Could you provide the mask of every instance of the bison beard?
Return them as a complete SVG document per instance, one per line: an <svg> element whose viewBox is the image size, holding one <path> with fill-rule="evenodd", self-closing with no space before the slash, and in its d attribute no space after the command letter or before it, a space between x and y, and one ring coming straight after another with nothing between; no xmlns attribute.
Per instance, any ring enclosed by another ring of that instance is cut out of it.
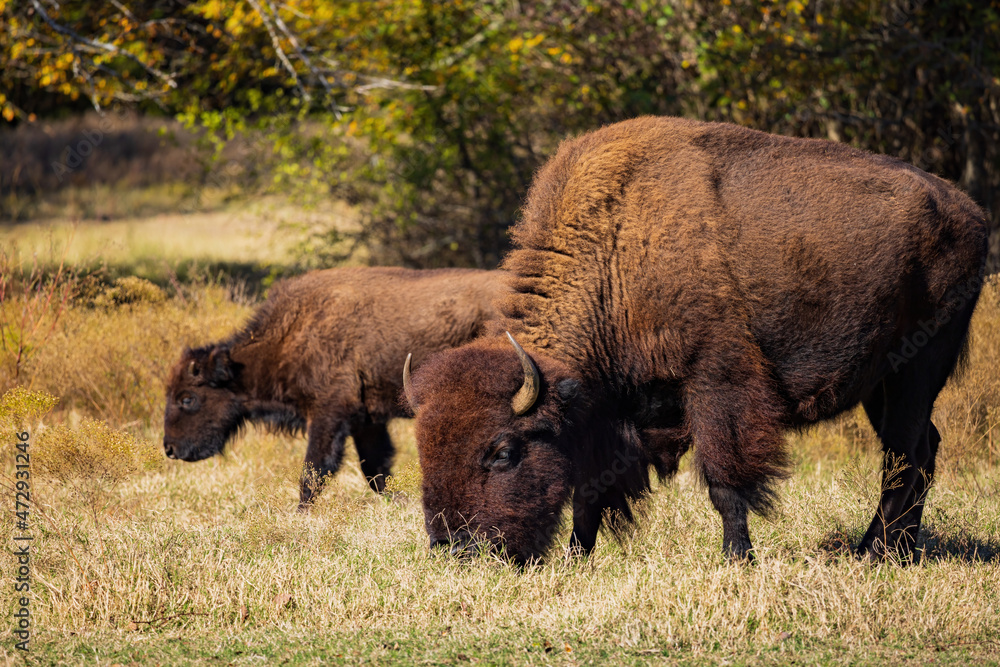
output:
<svg viewBox="0 0 1000 667"><path fill-rule="evenodd" d="M537 176L514 236L516 247L505 261L513 291L498 304L503 315L486 337L418 364L407 393L417 412L416 432L423 474L425 519L432 546L486 540L520 563L542 556L551 543L566 504L572 503L572 545L587 553L604 523L619 536L634 521L632 502L649 491L649 470L669 477L689 446L723 524L723 551L738 559L752 555L746 514L770 510L776 481L787 471L784 431L834 417L861 402L884 447L886 477L895 461L904 463L900 484L888 484L858 552L878 558L912 553L940 438L930 419L933 403L961 356L982 278L986 251L986 221L981 210L949 183L897 160L825 141L778 137L734 126L665 118L643 118L612 125L564 144ZM523 367L513 340L523 344L539 378ZM534 382L528 408L514 399Z"/></svg>
<svg viewBox="0 0 1000 667"><path fill-rule="evenodd" d="M398 399L400 388L398 369L408 350L416 353L419 360L430 354L471 340L495 314L491 303L506 287L500 272L447 269L423 271L388 268L320 270L279 284L244 329L219 343L183 352L168 381L163 445L168 456L194 462L215 455L248 422L260 422L285 432L307 431L308 443L300 493L300 507L308 507L328 476L339 469L347 436L353 436L362 471L375 491L382 491L395 452L385 424L390 418L407 414Z"/></svg>

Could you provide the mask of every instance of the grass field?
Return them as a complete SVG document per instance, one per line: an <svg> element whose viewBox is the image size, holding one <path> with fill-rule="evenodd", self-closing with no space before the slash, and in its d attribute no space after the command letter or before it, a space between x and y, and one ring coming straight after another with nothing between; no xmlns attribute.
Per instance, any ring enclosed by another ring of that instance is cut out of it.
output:
<svg viewBox="0 0 1000 667"><path fill-rule="evenodd" d="M930 494L916 565L865 565L846 549L867 528L880 487L878 445L864 417L857 413L789 438L795 464L775 518L750 523L759 559L751 566L726 563L721 554L721 524L688 464L645 503L640 531L623 545L602 538L589 560L574 559L555 549L544 563L521 571L485 556L467 563L429 555L419 495L419 470L410 423L400 419L391 426L400 451L386 497L370 492L352 455L309 515L294 512L305 441L251 430L220 457L198 463L166 461L160 452L163 377L182 347L220 337L250 314L253 303L226 286L206 283L131 302L67 303L46 338L38 338L15 377L9 359L0 366L0 392L17 384L63 397L55 410L32 425L32 649L22 656L6 627L0 645L0 664L42 664L604 664L1000 664L1000 281L989 283L974 321L971 362L962 380L949 385L939 400L935 418L944 438L936 483ZM4 506L13 508L14 445L3 441ZM12 628L13 569L5 566L0 601ZM81 436L93 416L129 436ZM12 511L4 511L0 526L8 546L18 531ZM6 300L5 321L13 320L24 295ZM21 229L18 243L26 243L40 231Z"/></svg>
<svg viewBox="0 0 1000 667"><path fill-rule="evenodd" d="M48 268L63 260L73 266L90 270L101 269L109 277L136 275L164 285L174 276L185 282L197 277L222 275L228 278L246 279L281 270L296 260L297 245L319 226L333 226L348 230L355 222L357 214L350 206L334 201L322 210L302 208L276 197L231 203L211 199L220 195L209 190L202 196L213 201L203 202L202 210L141 216L127 214L104 220L72 215L75 207L64 205L51 218L29 223L0 225L0 246L25 261L36 258ZM128 212L172 196L172 186L146 190L135 196L139 204L121 204ZM129 195L121 190L96 187L78 195L89 201L97 200L112 208L115 200Z"/></svg>

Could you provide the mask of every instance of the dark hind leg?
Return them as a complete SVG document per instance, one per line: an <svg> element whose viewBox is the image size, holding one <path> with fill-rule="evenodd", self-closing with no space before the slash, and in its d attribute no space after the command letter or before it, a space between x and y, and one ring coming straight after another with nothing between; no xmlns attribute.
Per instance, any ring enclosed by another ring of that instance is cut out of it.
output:
<svg viewBox="0 0 1000 667"><path fill-rule="evenodd" d="M322 415L312 418L308 428L308 441L304 465L300 485L299 511L308 509L322 489L328 478L339 469L343 457L345 441L349 433L348 419L333 415Z"/></svg>
<svg viewBox="0 0 1000 667"><path fill-rule="evenodd" d="M934 402L956 364L964 338L968 317L951 320L952 328L939 330L918 354L885 377L879 387L863 404L881 440L883 453L882 489L880 502L872 522L858 546L859 555L880 559L891 553L903 560L910 559L918 535L926 494L932 482L940 436L930 417Z"/></svg>
<svg viewBox="0 0 1000 667"><path fill-rule="evenodd" d="M364 424L351 430L360 461L361 470L373 490L379 493L384 491L386 479L389 476L394 455L394 447L388 432L386 423L382 422Z"/></svg>

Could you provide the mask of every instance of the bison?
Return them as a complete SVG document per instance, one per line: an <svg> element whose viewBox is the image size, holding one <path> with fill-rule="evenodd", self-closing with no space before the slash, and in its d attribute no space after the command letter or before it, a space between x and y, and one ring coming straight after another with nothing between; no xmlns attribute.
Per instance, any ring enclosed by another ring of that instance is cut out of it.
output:
<svg viewBox="0 0 1000 667"><path fill-rule="evenodd" d="M614 124L565 143L536 176L514 235L515 247L504 261L512 291L497 304L502 316L482 338L433 357L403 379L416 416L416 434L423 475L423 504L430 543L457 551L473 543L500 549L518 563L541 557L550 545L567 502L572 504L572 547L590 552L603 522L618 537L634 520L633 503L650 489L650 471L669 477L688 448L722 522L722 550L735 560L752 557L747 512L767 513L775 499L775 481L788 473L784 432L832 418L861 402L882 443L885 477L904 469L884 490L873 520L857 548L872 559L912 554L941 436L930 420L934 400L961 358L981 283L988 240L985 214L954 185L902 162L824 140L780 137L732 125L647 117Z"/></svg>
<svg viewBox="0 0 1000 667"><path fill-rule="evenodd" d="M388 419L407 413L399 398L401 384L399 369L408 350L420 357L469 341L481 331L485 322L495 316L491 302L502 292L503 283L498 272L450 269L420 271L395 268L345 268L314 272L277 284L246 326L222 342L184 351L169 376L164 424L164 447L167 457L195 462L217 454L246 422L262 422L285 432L307 431L308 441L300 495L300 507L309 506L327 475L338 471L348 434L353 436L364 474L374 491L382 491L395 452L386 427Z"/></svg>

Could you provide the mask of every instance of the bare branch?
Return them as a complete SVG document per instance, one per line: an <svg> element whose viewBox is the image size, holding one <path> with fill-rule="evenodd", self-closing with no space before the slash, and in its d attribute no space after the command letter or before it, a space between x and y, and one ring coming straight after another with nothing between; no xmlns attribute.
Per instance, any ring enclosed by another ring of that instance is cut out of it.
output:
<svg viewBox="0 0 1000 667"><path fill-rule="evenodd" d="M127 17L131 20L139 23L138 19L134 15L130 10L117 0L110 0L111 4L117 8Z"/></svg>
<svg viewBox="0 0 1000 667"><path fill-rule="evenodd" d="M257 13L268 32L277 56L286 70L293 79L303 98L307 101L312 98L302 83L294 66L288 58L281 46L280 41L269 16L263 9L257 0L247 0Z"/></svg>
<svg viewBox="0 0 1000 667"><path fill-rule="evenodd" d="M264 0L267 4L272 14L275 24L282 32L295 50L297 55L315 79L318 80L323 87L327 95L327 100L331 109L339 121L341 117L341 111L337 103L332 89L328 81L325 76L317 71L309 58L304 52L300 46L295 36L289 29L281 17L271 0Z"/></svg>
<svg viewBox="0 0 1000 667"><path fill-rule="evenodd" d="M364 93L376 89L393 89L431 91L437 90L438 86L415 84L379 77L372 76L355 73L356 77L368 80L369 82L356 87L355 90L360 93Z"/></svg>
<svg viewBox="0 0 1000 667"><path fill-rule="evenodd" d="M52 19L38 0L31 0L32 5L47 24L56 32L70 38L76 42L84 45L128 58L143 68L146 72L162 81L171 88L176 88L177 84L173 77L146 63L134 55L125 51L114 45L106 42L87 38L72 30L56 22Z"/></svg>

